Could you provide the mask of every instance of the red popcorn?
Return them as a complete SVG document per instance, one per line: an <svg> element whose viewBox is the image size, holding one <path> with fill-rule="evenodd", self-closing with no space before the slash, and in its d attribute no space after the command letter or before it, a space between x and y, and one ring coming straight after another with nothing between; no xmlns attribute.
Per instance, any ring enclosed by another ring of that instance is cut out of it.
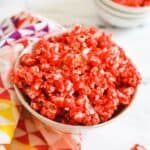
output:
<svg viewBox="0 0 150 150"><path fill-rule="evenodd" d="M20 65L14 69L11 75L11 79L28 99L29 103L33 109L42 115L50 119L67 124L78 125L95 125L106 121L112 118L121 107L129 105L136 91L136 89L141 79L140 75L131 61L120 47L111 40L111 36L106 34L99 30L94 28L87 28L79 26L75 26L71 31L58 35L49 37L48 39L42 39L37 42L32 50L31 54L24 54L20 59Z"/></svg>
<svg viewBox="0 0 150 150"><path fill-rule="evenodd" d="M25 54L20 58L20 62L22 65L31 66L35 65L36 63L35 55L33 54Z"/></svg>
<svg viewBox="0 0 150 150"><path fill-rule="evenodd" d="M49 101L45 101L43 104L43 105L40 110L40 113L44 116L50 119L55 119L58 112L57 106L53 103Z"/></svg>
<svg viewBox="0 0 150 150"><path fill-rule="evenodd" d="M150 6L150 0L111 0L119 4L131 7L137 7Z"/></svg>
<svg viewBox="0 0 150 150"><path fill-rule="evenodd" d="M150 0L144 0L144 4L142 5L146 6L150 6Z"/></svg>
<svg viewBox="0 0 150 150"><path fill-rule="evenodd" d="M145 150L147 149L143 146L139 144L135 144L133 148L130 149L133 150Z"/></svg>

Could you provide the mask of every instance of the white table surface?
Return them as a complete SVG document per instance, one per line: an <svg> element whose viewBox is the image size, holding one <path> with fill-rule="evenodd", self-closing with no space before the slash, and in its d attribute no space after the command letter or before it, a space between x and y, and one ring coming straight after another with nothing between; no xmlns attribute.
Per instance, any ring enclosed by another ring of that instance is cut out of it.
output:
<svg viewBox="0 0 150 150"><path fill-rule="evenodd" d="M111 124L89 132L83 136L82 150L129 150L135 143L139 143L144 145L150 150L150 99L149 95L150 91L150 25L142 26L132 29L119 29L107 26L103 21L98 18L93 1L94 0L31 0L26 1L28 10L38 13L44 16L54 20L60 23L65 26L70 26L76 23L86 25L91 25L99 27L103 27L101 29L113 34L113 39L126 50L126 53L131 57L133 61L137 66L143 77L143 83L139 89L134 103L128 111L124 113L122 117L115 122ZM0 19L12 13L12 12L16 12L20 9L24 8L24 6L18 8L17 6L11 10L11 8L5 7L5 8L0 5L0 9L7 13L2 13Z"/></svg>

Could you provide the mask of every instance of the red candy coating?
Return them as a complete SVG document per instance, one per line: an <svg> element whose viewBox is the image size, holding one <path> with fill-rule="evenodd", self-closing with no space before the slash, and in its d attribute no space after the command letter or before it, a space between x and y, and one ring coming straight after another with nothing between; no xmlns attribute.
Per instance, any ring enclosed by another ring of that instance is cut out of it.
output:
<svg viewBox="0 0 150 150"><path fill-rule="evenodd" d="M123 5L131 7L139 7L150 6L150 0L112 0L112 1L117 3Z"/></svg>
<svg viewBox="0 0 150 150"><path fill-rule="evenodd" d="M130 149L133 150L145 150L147 149L143 146L139 144L135 144L133 148Z"/></svg>

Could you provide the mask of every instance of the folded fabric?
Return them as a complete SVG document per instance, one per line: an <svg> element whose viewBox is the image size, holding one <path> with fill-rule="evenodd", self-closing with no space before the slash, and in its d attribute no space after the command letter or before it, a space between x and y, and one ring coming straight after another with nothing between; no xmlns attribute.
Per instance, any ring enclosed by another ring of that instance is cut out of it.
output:
<svg viewBox="0 0 150 150"><path fill-rule="evenodd" d="M0 150L60 150L77 150L81 149L81 136L79 135L66 134L51 128L48 128L24 109L19 102L17 98L14 90L12 85L9 81L9 73L14 64L17 57L24 48L34 41L48 34L60 33L60 32L64 31L64 28L58 24L52 21L48 21L40 17L32 16L30 13L22 12L19 14L11 17L4 20L0 25Z"/></svg>

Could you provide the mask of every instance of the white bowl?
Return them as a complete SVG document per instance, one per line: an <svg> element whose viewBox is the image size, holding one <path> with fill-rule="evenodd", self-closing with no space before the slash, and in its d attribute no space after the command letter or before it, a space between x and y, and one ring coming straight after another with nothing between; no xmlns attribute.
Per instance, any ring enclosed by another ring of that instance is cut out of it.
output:
<svg viewBox="0 0 150 150"><path fill-rule="evenodd" d="M150 6L138 7L135 8L122 5L119 4L114 2L111 0L100 0L98 1L102 1L106 4L113 8L122 12L129 13L137 14L141 14L145 13L150 12Z"/></svg>
<svg viewBox="0 0 150 150"><path fill-rule="evenodd" d="M33 109L31 107L27 101L26 100L24 96L21 91L20 91L16 85L14 85L14 88L17 96L22 105L34 116L38 119L48 127L51 127L59 131L66 133L71 133L75 134L86 132L92 129L101 127L105 125L109 124L117 119L119 119L119 118L124 111L128 109L131 105L133 101L136 94L136 91L131 102L127 107L125 107L117 113L114 117L107 121L103 123L101 123L97 125L89 126L73 125L69 125L54 121L43 116L37 112ZM32 48L35 44L34 42L33 44L29 46L25 49L24 50L17 59L15 66L16 68L19 64L19 61L21 56L26 53L31 53Z"/></svg>
<svg viewBox="0 0 150 150"><path fill-rule="evenodd" d="M116 16L121 17L127 19L133 18L132 19L138 18L142 18L140 19L150 16L150 11L146 13L142 13L138 14L134 13L129 13L128 11L128 13L121 11L118 10L113 7L109 6L111 5L106 5L108 4L104 2L106 1L101 0L103 1L97 0L97 4L99 7L104 9L110 13Z"/></svg>
<svg viewBox="0 0 150 150"><path fill-rule="evenodd" d="M95 0L95 1L97 8L98 13L101 18L106 22L114 26L125 28L129 28L137 26L148 23L150 22L150 13L136 15L134 14L125 13L118 11L115 9L114 9L107 5L103 2L99 0Z"/></svg>
<svg viewBox="0 0 150 150"><path fill-rule="evenodd" d="M100 0L102 1L98 0L97 2L99 6L108 11L112 14L113 14L120 17L127 18L134 18L132 19L137 18L144 18L150 16L150 11L143 13L131 13L127 11L128 12L120 11L119 9L115 9L115 8L107 4L105 0ZM136 8L131 8L134 9Z"/></svg>

